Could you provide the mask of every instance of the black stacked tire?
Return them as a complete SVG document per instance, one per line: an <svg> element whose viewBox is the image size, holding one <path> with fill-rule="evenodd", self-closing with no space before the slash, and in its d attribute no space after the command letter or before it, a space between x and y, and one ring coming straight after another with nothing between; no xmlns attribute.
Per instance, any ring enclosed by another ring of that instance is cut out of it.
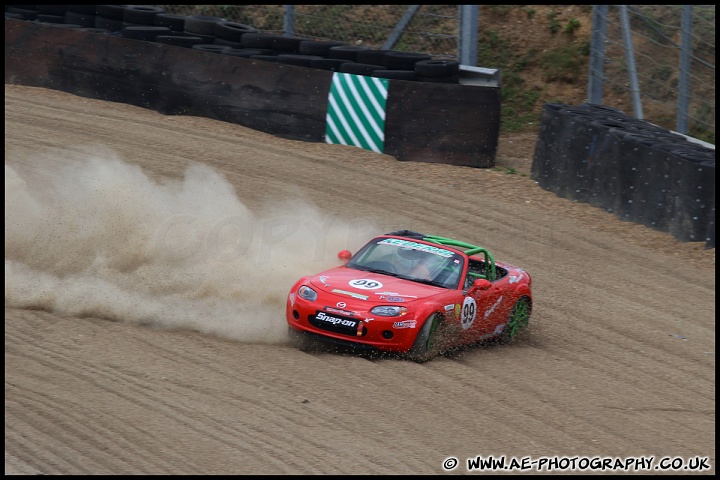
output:
<svg viewBox="0 0 720 480"><path fill-rule="evenodd" d="M217 23L222 22L227 22L227 19L213 16L197 15L189 16L185 19L185 31L194 34L198 34L201 36L208 36L215 37L215 32Z"/></svg>
<svg viewBox="0 0 720 480"><path fill-rule="evenodd" d="M21 7L17 6L11 6L7 8L6 13L10 13L12 14L21 16L23 20L28 20L32 21L37 20L38 16L38 12L30 6L25 6Z"/></svg>
<svg viewBox="0 0 720 480"><path fill-rule="evenodd" d="M296 54L277 54L277 63L289 64L292 65L306 67L310 68L312 60L322 59L321 56L306 55Z"/></svg>
<svg viewBox="0 0 720 480"><path fill-rule="evenodd" d="M354 62L347 60L342 59L324 58L319 59L311 60L310 67L320 69L327 70L335 72L339 72L342 65L346 63L354 63Z"/></svg>
<svg viewBox="0 0 720 480"><path fill-rule="evenodd" d="M154 25L167 27L174 31L181 32L185 31L185 20L188 16L176 14L163 13L161 14L157 14L154 18Z"/></svg>
<svg viewBox="0 0 720 480"><path fill-rule="evenodd" d="M214 34L217 38L233 42L240 43L243 35L247 33L257 33L257 29L248 25L240 23L228 21L220 21L215 24Z"/></svg>
<svg viewBox="0 0 720 480"><path fill-rule="evenodd" d="M359 46L347 45L341 46L336 46L329 49L327 57L331 58L349 60L356 62L357 60L357 53L360 51L369 50L368 48Z"/></svg>
<svg viewBox="0 0 720 480"><path fill-rule="evenodd" d="M390 51L385 53L384 58L384 65L387 69L394 70L415 70L416 63L420 61L433 59L431 55L427 54L411 52Z"/></svg>
<svg viewBox="0 0 720 480"><path fill-rule="evenodd" d="M443 60L432 59L428 60L422 60L417 62L414 69L417 74L422 77L447 77L457 75L459 74L459 62L455 60Z"/></svg>
<svg viewBox="0 0 720 480"><path fill-rule="evenodd" d="M158 14L162 14L166 13L162 7L158 7L146 5L127 5L124 11L123 20L127 24L155 26L155 18Z"/></svg>
<svg viewBox="0 0 720 480"><path fill-rule="evenodd" d="M258 32L256 33L247 33L242 35L240 42L244 48L249 48L253 49L257 48L262 49L272 49L273 36Z"/></svg>
<svg viewBox="0 0 720 480"><path fill-rule="evenodd" d="M159 35L168 35L172 32L168 27L150 26L132 26L123 28L120 32L121 37L147 41L155 41Z"/></svg>
<svg viewBox="0 0 720 480"><path fill-rule="evenodd" d="M293 37L289 37L278 35L273 35L270 49L271 48L277 52L278 54L283 53L299 53L299 45L303 40L299 38Z"/></svg>
<svg viewBox="0 0 720 480"><path fill-rule="evenodd" d="M108 30L111 32L117 32L123 28L123 23L124 13L127 7L123 5L96 5L96 14L94 23L94 27Z"/></svg>
<svg viewBox="0 0 720 480"><path fill-rule="evenodd" d="M160 35L156 37L155 41L158 43L183 47L190 48L195 45L204 44L205 40L201 37L188 35Z"/></svg>
<svg viewBox="0 0 720 480"><path fill-rule="evenodd" d="M459 62L456 60L432 59L418 61L415 65L415 70L418 76L417 79L422 82L441 83L459 83Z"/></svg>
<svg viewBox="0 0 720 480"><path fill-rule="evenodd" d="M414 81L418 79L417 73L413 70L389 70L382 68L384 69L379 69L372 72L372 77L382 78L404 80L410 81Z"/></svg>
<svg viewBox="0 0 720 480"><path fill-rule="evenodd" d="M379 50L373 49L358 51L356 57L356 62L361 63L370 64L382 66L384 67L385 63L385 57L386 53L392 50L383 49Z"/></svg>
<svg viewBox="0 0 720 480"><path fill-rule="evenodd" d="M327 57L330 48L334 47L348 45L342 42L324 41L302 40L298 46L298 53L306 55L314 55L323 57Z"/></svg>
<svg viewBox="0 0 720 480"><path fill-rule="evenodd" d="M214 53L223 53L232 49L231 47L227 46L211 44L198 44L191 47L191 48L207 52Z"/></svg>
<svg viewBox="0 0 720 480"><path fill-rule="evenodd" d="M249 58L253 56L267 54L262 52L264 51L257 49L231 49L223 52L221 54L235 56L245 58Z"/></svg>
<svg viewBox="0 0 720 480"><path fill-rule="evenodd" d="M96 10L98 6L94 5L65 5L66 10L64 15L66 24L78 25L82 27L95 27Z"/></svg>
<svg viewBox="0 0 720 480"><path fill-rule="evenodd" d="M349 73L358 75L371 76L375 71L384 69L384 67L376 65L359 63L353 62L347 62L342 64L340 68L340 72L345 73Z"/></svg>

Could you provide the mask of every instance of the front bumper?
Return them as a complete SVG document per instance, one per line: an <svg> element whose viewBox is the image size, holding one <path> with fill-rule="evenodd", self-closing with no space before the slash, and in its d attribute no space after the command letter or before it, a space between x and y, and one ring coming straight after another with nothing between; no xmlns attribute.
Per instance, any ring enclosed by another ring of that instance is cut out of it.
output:
<svg viewBox="0 0 720 480"><path fill-rule="evenodd" d="M401 353L407 352L412 346L421 325L416 321L406 315L401 317L371 317L353 316L354 320L362 322L359 328L348 328L338 325L326 325L315 319L317 313L322 310L322 306L297 298L293 306L288 300L286 312L287 323L293 330L304 332L321 340L355 348Z"/></svg>

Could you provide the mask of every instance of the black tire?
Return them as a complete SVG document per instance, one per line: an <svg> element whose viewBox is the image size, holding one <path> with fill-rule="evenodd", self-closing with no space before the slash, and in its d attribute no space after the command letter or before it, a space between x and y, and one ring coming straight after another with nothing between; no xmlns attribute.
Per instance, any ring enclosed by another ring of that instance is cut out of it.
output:
<svg viewBox="0 0 720 480"><path fill-rule="evenodd" d="M517 336L520 331L528 326L531 309L531 303L529 298L525 297L522 297L517 300L508 316L507 323L498 339L500 344L506 344L513 340Z"/></svg>
<svg viewBox="0 0 720 480"><path fill-rule="evenodd" d="M373 77L382 78L404 80L410 81L417 80L418 76L414 70L388 70L383 68L378 70L373 71L372 75Z"/></svg>
<svg viewBox="0 0 720 480"><path fill-rule="evenodd" d="M124 22L146 25L154 25L154 20L156 15L165 13L164 8L145 5L127 5L124 11L123 18Z"/></svg>
<svg viewBox="0 0 720 480"><path fill-rule="evenodd" d="M262 50L256 49L232 49L223 52L221 54L234 56L238 57L249 58L256 55L261 55L268 54L266 51L264 54Z"/></svg>
<svg viewBox="0 0 720 480"><path fill-rule="evenodd" d="M300 54L311 55L315 55L323 57L327 56L331 47L340 46L348 45L342 42L324 41L302 40L298 46L298 51Z"/></svg>
<svg viewBox="0 0 720 480"><path fill-rule="evenodd" d="M67 10L64 15L65 17L65 23L71 24L76 24L81 25L87 27L94 27L95 17L97 17L93 14L83 13Z"/></svg>
<svg viewBox="0 0 720 480"><path fill-rule="evenodd" d="M66 11L68 11L90 15L96 15L97 11L97 5L65 5Z"/></svg>
<svg viewBox="0 0 720 480"><path fill-rule="evenodd" d="M383 49L379 50L371 49L366 50L358 51L356 55L356 62L361 63L372 64L382 66L384 67L385 57L386 53L393 50Z"/></svg>
<svg viewBox="0 0 720 480"><path fill-rule="evenodd" d="M327 70L335 72L339 72L342 65L346 63L353 63L352 61L341 59L337 59L321 58L319 59L311 60L310 67L320 69Z"/></svg>
<svg viewBox="0 0 720 480"><path fill-rule="evenodd" d="M203 43L208 44L213 44L216 38L214 35L206 35L198 33L191 33L186 31L182 33L184 33L188 35L199 37L203 40Z"/></svg>
<svg viewBox="0 0 720 480"><path fill-rule="evenodd" d="M189 16L185 19L185 31L191 33L214 37L216 25L219 22L226 22L228 19L213 16L197 15Z"/></svg>
<svg viewBox="0 0 720 480"><path fill-rule="evenodd" d="M38 14L64 16L67 9L65 5L36 5L36 10Z"/></svg>
<svg viewBox="0 0 720 480"><path fill-rule="evenodd" d="M340 68L340 72L366 76L371 76L374 71L384 69L384 67L376 65L366 64L351 62L347 62L342 64Z"/></svg>
<svg viewBox="0 0 720 480"><path fill-rule="evenodd" d="M241 23L226 21L215 23L215 28L214 35L218 38L235 42L240 42L243 35L247 33L255 33L258 31L254 27Z"/></svg>
<svg viewBox="0 0 720 480"><path fill-rule="evenodd" d="M190 48L195 45L204 44L204 40L201 38L196 36L174 35L158 35L155 40L158 43L183 47Z"/></svg>
<svg viewBox="0 0 720 480"><path fill-rule="evenodd" d="M418 61L415 65L415 71L419 76L426 77L445 77L459 74L459 62L455 60L426 60Z"/></svg>
<svg viewBox="0 0 720 480"><path fill-rule="evenodd" d="M66 22L65 16L44 14L38 14L36 20L39 22L48 23L61 24L65 24Z"/></svg>
<svg viewBox="0 0 720 480"><path fill-rule="evenodd" d="M419 53L411 52L390 51L385 53L384 60L385 61L384 65L387 69L406 70L414 70L417 62L432 59L431 55Z"/></svg>
<svg viewBox="0 0 720 480"><path fill-rule="evenodd" d="M23 19L32 21L37 20L38 14L36 10L32 10L27 8L13 7L9 7L6 12L18 15L22 15Z"/></svg>
<svg viewBox="0 0 720 480"><path fill-rule="evenodd" d="M274 35L272 41L271 48L278 53L299 53L299 45L302 41L302 39L294 37L287 37L279 35Z"/></svg>
<svg viewBox="0 0 720 480"><path fill-rule="evenodd" d="M221 45L228 46L234 49L240 49L244 48L240 42L236 42L216 37L215 37L213 41L214 46L215 45Z"/></svg>
<svg viewBox="0 0 720 480"><path fill-rule="evenodd" d="M94 27L108 30L112 32L116 32L121 30L123 28L122 21L118 19L109 18L98 16L95 17Z"/></svg>
<svg viewBox="0 0 720 480"><path fill-rule="evenodd" d="M319 59L323 58L319 56L306 55L294 54L278 54L277 57L277 62L280 63L293 65L298 66L306 67L310 68L310 64L312 60Z"/></svg>
<svg viewBox="0 0 720 480"><path fill-rule="evenodd" d="M240 42L245 48L250 48L271 49L273 39L271 35L261 33L247 33L242 36Z"/></svg>
<svg viewBox="0 0 720 480"><path fill-rule="evenodd" d="M169 35L171 31L168 27L146 26L136 26L134 27L127 27L121 30L120 34L122 37L135 39L149 41L154 41L160 35Z"/></svg>
<svg viewBox="0 0 720 480"><path fill-rule="evenodd" d="M162 26L167 27L174 31L183 32L185 29L185 22L186 16L184 15L163 13L164 14L158 14L154 17L153 21L155 26Z"/></svg>
<svg viewBox="0 0 720 480"><path fill-rule="evenodd" d="M124 13L127 6L121 5L96 5L96 15L103 18L122 21L124 17Z"/></svg>
<svg viewBox="0 0 720 480"><path fill-rule="evenodd" d="M368 48L359 46L347 45L340 45L342 46L331 47L328 52L328 58L331 58L349 60L356 62L357 60L357 52L360 51L369 50Z"/></svg>
<svg viewBox="0 0 720 480"><path fill-rule="evenodd" d="M437 313L432 313L426 320L420 330L411 349L408 352L407 357L411 360L418 363L424 363L432 359L440 353L440 349L437 340L437 333L443 318Z"/></svg>
<svg viewBox="0 0 720 480"><path fill-rule="evenodd" d="M191 48L207 52L214 53L225 53L233 48L229 46L210 44L199 44L197 45L193 45Z"/></svg>

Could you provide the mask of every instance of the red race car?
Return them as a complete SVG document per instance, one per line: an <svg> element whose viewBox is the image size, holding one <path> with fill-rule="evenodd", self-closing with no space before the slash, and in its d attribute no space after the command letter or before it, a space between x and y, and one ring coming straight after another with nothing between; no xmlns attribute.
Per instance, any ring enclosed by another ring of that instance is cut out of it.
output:
<svg viewBox="0 0 720 480"><path fill-rule="evenodd" d="M354 255L345 249L337 255L346 264L297 280L287 298L286 315L291 337L324 341L364 350L399 353L417 362L424 362L446 350L491 339L509 341L528 323L532 307L531 278L525 270L495 261L489 250L457 240L402 230L373 238Z"/></svg>

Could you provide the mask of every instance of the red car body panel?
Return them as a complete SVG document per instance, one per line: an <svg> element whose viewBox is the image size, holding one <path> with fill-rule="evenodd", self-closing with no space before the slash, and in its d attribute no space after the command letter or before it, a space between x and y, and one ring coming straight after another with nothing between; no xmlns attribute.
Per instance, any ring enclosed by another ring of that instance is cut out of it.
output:
<svg viewBox="0 0 720 480"><path fill-rule="evenodd" d="M287 299L286 311L287 323L291 329L312 334L321 339L383 351L402 353L410 351L425 321L435 312L441 315L447 327L446 345L451 348L500 336L513 306L520 297L532 298L530 275L522 269L497 262L494 263L503 273L502 277L490 282L487 289L465 288L468 262L463 250L447 246L441 248L463 255L464 264L457 288L448 288L420 283L390 275L340 266L298 280L291 289ZM378 306L404 307L405 312L396 316L384 316L373 313L372 309ZM317 292L317 298L311 301L301 297L297 292L304 284ZM414 238L414 242L437 246ZM403 238L390 236L380 236L379 238ZM469 257L479 260L483 257Z"/></svg>

